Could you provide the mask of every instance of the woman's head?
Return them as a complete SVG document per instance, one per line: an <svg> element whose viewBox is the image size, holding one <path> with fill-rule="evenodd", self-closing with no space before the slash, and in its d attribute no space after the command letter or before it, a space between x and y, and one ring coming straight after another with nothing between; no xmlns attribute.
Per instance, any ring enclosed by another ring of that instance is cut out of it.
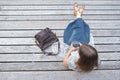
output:
<svg viewBox="0 0 120 80"><path fill-rule="evenodd" d="M87 44L82 44L79 49L79 55L80 57L76 63L78 65L78 69L79 69L85 72L91 71L93 68L98 66L98 57L97 50L93 47Z"/></svg>

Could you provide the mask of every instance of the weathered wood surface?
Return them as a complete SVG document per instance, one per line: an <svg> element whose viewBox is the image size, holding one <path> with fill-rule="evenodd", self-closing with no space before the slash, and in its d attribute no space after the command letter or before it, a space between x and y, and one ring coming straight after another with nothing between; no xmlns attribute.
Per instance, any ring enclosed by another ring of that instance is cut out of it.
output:
<svg viewBox="0 0 120 80"><path fill-rule="evenodd" d="M42 51L36 46L28 45L24 46L18 45L13 45L11 46L0 46L0 53L32 53L37 52L37 53ZM114 51L117 52L118 51L119 53L120 49L120 45L95 45L96 49L100 52L106 52L104 51L108 52L112 51L113 53Z"/></svg>
<svg viewBox="0 0 120 80"><path fill-rule="evenodd" d="M29 38L34 38L34 35L40 31L42 30L40 29L38 30L16 30L18 31L14 30L8 30L0 31L0 35L1 33L0 37L1 39L4 38L9 38L7 37L12 38L26 38L24 37ZM110 37L115 38L120 38L117 36L120 36L120 30L98 30L100 31L96 30L91 30L92 35L96 38L97 38L101 37L100 38L104 37L105 38L109 38L110 40ZM57 36L62 37L63 37L64 30L53 30L55 29L51 30L55 33L56 33Z"/></svg>
<svg viewBox="0 0 120 80"><path fill-rule="evenodd" d="M15 15L8 16L2 15L4 16L0 16L0 21L27 21L25 20L30 21L47 21L52 20L57 21L55 20L60 21L65 20L69 21L67 20L73 20L75 17L72 16L72 14L67 15L63 15L59 14L61 15L47 15L49 16L43 15L38 15L40 16L36 15L32 15L28 16L24 15L17 16L19 15L15 16ZM120 16L119 15L115 15L109 16L111 15L104 15L106 16L102 15L101 16L95 15L89 15L87 14L83 16L84 21L85 20L90 20L88 21L93 20L105 20L103 21L109 20L110 21L115 20L116 21L120 19Z"/></svg>
<svg viewBox="0 0 120 80"><path fill-rule="evenodd" d="M28 15L32 15L30 16L35 15L68 15L73 14L73 10L69 11L71 10L65 11L67 10L62 11L64 10L59 10L55 11L2 11L1 10L0 15L7 15L5 16L10 15L26 15L24 16ZM103 14L108 15L106 14L110 15L111 13L111 15L116 14L118 15L120 12L120 11L106 11L108 12L104 11L106 12L100 11L84 11L84 14L90 14L88 15L92 14L96 14L97 16L97 14L102 15Z"/></svg>
<svg viewBox="0 0 120 80"><path fill-rule="evenodd" d="M65 29L68 24L70 21L65 21L67 20L63 21L31 21L27 20L29 21L0 21L0 30L9 30L7 29L11 30L15 29L16 30L22 30L20 29L24 30L22 29L27 30L25 29L30 30L34 30L39 29L37 30L43 29L47 27L50 27L52 29ZM120 26L120 21L119 20L117 21L113 21L115 20L111 21L107 20L109 21L105 21L99 20L101 21L96 20L92 20L90 21L86 21L90 26L91 29L107 29L105 30L114 29L112 30L116 29L120 29L119 24Z"/></svg>
<svg viewBox="0 0 120 80"><path fill-rule="evenodd" d="M34 38L30 38L30 36L26 37L25 39L24 37L21 36L17 38L14 38L14 36L12 35L13 38L11 38L11 36L9 36L7 38L4 36L5 38L2 38L0 39L0 45L11 45L12 46L12 45L23 45L24 46L24 45L35 45L35 39ZM120 38L119 37L94 37L94 42L95 42L95 44L106 44L106 45L109 45L109 44L120 44ZM59 39L63 40L63 38L61 37ZM15 35L17 35L17 33ZM25 36L25 35L22 35ZM8 40L10 40L8 41ZM24 34L24 33L23 33ZM34 34L33 34L34 35ZM33 36L32 36L33 37Z"/></svg>
<svg viewBox="0 0 120 80"><path fill-rule="evenodd" d="M11 1L7 0L1 0L0 3L0 5L71 5L72 6L74 2L78 2L80 4L85 3L86 5L90 4L88 5L102 5L100 6L104 5L108 6L107 5L113 6L114 5L119 5L120 3L120 1L118 0L113 0L115 1L109 0L106 1L102 0L92 0L92 3L91 0L85 0L87 1L81 0L82 1L76 0L71 0L67 1L61 0L57 1L59 0L54 0L50 1L46 0L42 1L44 0L33 0L35 1L31 0L30 1L26 0L22 0L20 1L18 0L14 1L16 0Z"/></svg>
<svg viewBox="0 0 120 80"><path fill-rule="evenodd" d="M33 80L55 80L53 79L60 80L68 80L72 79L79 80L105 80L103 79L110 80L120 80L120 76L119 78L120 72L120 1L118 0L84 0L0 0L0 80L28 80L26 79ZM51 28L53 32L55 32L59 38L60 39L62 39L64 30L68 24L70 22L74 20L75 18L73 15L73 4L74 2L78 2L80 6L80 4L85 3L86 7L84 12L83 14L83 18L90 26L95 42L95 47L98 51L100 62L99 68L89 73L79 73L72 71L68 69L63 66L62 58L55 56L46 56L41 53L41 51L35 44L34 39L34 35L41 30L47 27Z"/></svg>
<svg viewBox="0 0 120 80"><path fill-rule="evenodd" d="M1 56L0 57L0 61L3 62L7 62L14 61L12 62L17 61L62 61L62 58L61 58L57 56L45 56L42 54L36 54L32 53L34 54L0 54ZM99 58L100 60L113 61L111 60L116 61L114 60L119 61L120 59L120 53L99 53Z"/></svg>
<svg viewBox="0 0 120 80"><path fill-rule="evenodd" d="M34 80L44 80L42 79L47 80L55 80L53 79L62 80L60 79L64 80L68 80L72 79L79 80L100 80L104 79L109 80L115 80L113 79L119 80L120 70L97 70L95 71L94 71L90 73L81 73L70 71L31 71L15 72L1 72L0 75L2 76L1 79L2 80L8 80L10 79L15 80L19 80L17 79L22 80L27 80L25 79L29 80L27 79Z"/></svg>
<svg viewBox="0 0 120 80"><path fill-rule="evenodd" d="M12 6L6 5L2 5L4 6L0 6L0 8L2 11L11 10L16 10L14 11L21 10L47 10L51 9L56 10L60 9L61 10L71 10L72 9L73 11L73 6L69 5L51 5L53 6L47 5L48 6L44 5L33 5L35 6L26 5L28 6L24 5L20 6L16 5L10 5ZM102 6L98 5L94 6L94 5L89 6L91 5L86 5L86 8L84 9L89 10L94 10L92 9L96 10L100 9L98 10L112 10L110 9L116 10L120 9L120 5L116 6ZM112 1L113 0L111 0L111 1ZM63 6L64 6L64 7L63 8Z"/></svg>
<svg viewBox="0 0 120 80"><path fill-rule="evenodd" d="M17 62L12 62L0 63L0 71L17 71L15 70L20 71L31 71L35 70L39 71L50 70L54 70L58 71L56 70L60 71L59 70L63 71L64 70L69 70L63 66L63 62L62 61L58 62L51 61L49 62L37 62L33 61L35 62L31 61L33 62L28 61L28 62L23 61L19 62L15 61ZM115 70L120 69L119 65L120 67L120 61L101 61L99 66L97 70Z"/></svg>

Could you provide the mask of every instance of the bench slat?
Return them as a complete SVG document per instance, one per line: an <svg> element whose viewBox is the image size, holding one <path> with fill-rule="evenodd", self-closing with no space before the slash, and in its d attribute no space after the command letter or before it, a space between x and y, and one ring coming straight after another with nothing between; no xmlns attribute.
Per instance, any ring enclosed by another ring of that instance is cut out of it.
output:
<svg viewBox="0 0 120 80"><path fill-rule="evenodd" d="M43 11L0 11L0 15L2 16L3 15L70 15L71 14L72 15L74 11L72 10L58 10L54 11L50 10L52 11L45 10ZM96 14L103 15L108 14L106 15L111 15L116 14L114 15L120 14L120 10L114 11L86 11L85 9L84 14L90 14L88 15L93 14L91 15Z"/></svg>
<svg viewBox="0 0 120 80"><path fill-rule="evenodd" d="M13 38L26 37L33 38L35 34L39 32L40 31L42 30L21 30L17 31L15 30L11 30L5 31L7 30L1 30L0 33L1 34L0 37L4 38L2 37L6 38L4 37L8 38L6 37L13 37L11 38L15 37ZM113 37L120 36L120 30L91 30L92 35L96 37L97 36L98 37L102 37L100 36L105 37ZM63 37L64 30L52 30L55 34L56 32L56 35L61 37L62 35ZM101 35L101 33L102 33L102 34Z"/></svg>
<svg viewBox="0 0 120 80"><path fill-rule="evenodd" d="M44 16L0 16L0 21L28 21L26 20L33 21L41 21L46 20L44 21L49 20L61 20L59 21L64 20L73 20L75 17L72 15L53 15L49 16L51 15L46 16L42 15ZM100 15L102 16L94 15L84 15L82 18L86 20L120 20L120 16L118 15L111 15L113 16L109 15Z"/></svg>
<svg viewBox="0 0 120 80"><path fill-rule="evenodd" d="M58 56L48 56L41 54L0 54L0 62L9 62L14 61L12 62L19 61L62 61L62 58ZM100 61L101 60L118 60L119 62L120 58L120 53L98 53Z"/></svg>
<svg viewBox="0 0 120 80"><path fill-rule="evenodd" d="M0 46L3 45L7 45L5 46L10 45L23 45L21 46L28 45L35 45L36 43L35 44L35 39L33 38L28 38L24 37L26 38L0 38ZM97 44L102 44L100 45L109 44L120 44L120 37L94 37L94 43ZM63 37L58 37L60 38L58 39L63 41Z"/></svg>
<svg viewBox="0 0 120 80"><path fill-rule="evenodd" d="M114 80L114 79L118 80L120 79L119 74L120 74L120 70L95 70L89 73L80 73L72 71L32 71L26 72L28 71L14 72L1 72L0 75L1 80L7 80L11 79L14 80L12 79L27 80L25 79L34 80L43 80L44 77L44 80L53 80L51 79L62 80L60 79L64 80L68 80L73 79L77 80L81 79L86 80L93 80L93 79L97 80L101 80L105 79L110 80Z"/></svg>
<svg viewBox="0 0 120 80"><path fill-rule="evenodd" d="M55 6L57 5L54 6L47 6L41 5L43 6L38 5L34 6L36 5L32 6L33 5L29 6L25 6L27 5L21 6L16 6L18 5L14 6L0 6L1 8L1 10L40 10L38 9L42 10L46 10L47 8L47 10L51 9L55 10L62 9L64 10L67 9L71 10L69 9L73 9L73 5L67 5L69 6L63 5L62 6L60 5ZM110 10L108 9L112 10L111 9L117 10L115 9L120 9L120 6L111 6L113 5L109 6L101 6L97 5L99 6L95 5L97 6L92 6L86 5L85 9L88 10L96 9L96 10L100 9L98 10ZM79 6L80 6L80 5L79 4Z"/></svg>
<svg viewBox="0 0 120 80"><path fill-rule="evenodd" d="M31 1L33 0L27 1L29 0L20 1L16 0L18 1L14 0L12 1L6 0L8 1L4 0L6 1L2 0L1 2L0 0L0 5L39 5L37 4L41 5L45 4L43 5L48 5L52 4L53 5L57 4L60 5L61 3L61 5L65 4L63 5L67 4L65 5L70 4L72 5L75 1L74 0L69 1L61 0L57 1L55 0L51 1L53 2L49 1L44 0L46 1L38 0ZM119 5L120 3L120 1L118 0L113 0L115 1L109 0L105 1L101 0L103 1L98 0L98 1L93 0L91 4L91 0L85 0L87 1L82 0L78 1L80 0L76 0L76 2L81 3L81 4L84 3L87 5L111 5L112 2L112 5Z"/></svg>
<svg viewBox="0 0 120 80"><path fill-rule="evenodd" d="M30 46L32 45L27 46L23 46L17 45L19 46L0 46L0 53L3 53L1 54L6 53L38 53L42 51L36 46ZM96 49L100 52L111 52L109 51L115 52L120 51L120 45L95 45Z"/></svg>
<svg viewBox="0 0 120 80"><path fill-rule="evenodd" d="M47 27L51 28L52 29L65 29L66 27L70 22L71 21L0 21L0 30L3 29L1 30L6 29L4 30L9 29L11 30L16 29L18 30L23 29L43 29ZM119 24L120 26L120 21L98 21L95 20L91 21L86 21L90 26L91 29L113 29L111 30L116 29L120 29Z"/></svg>
<svg viewBox="0 0 120 80"><path fill-rule="evenodd" d="M0 46L0 53L38 53L42 51L36 46ZM95 45L96 49L100 52L111 52L109 51L115 52L120 51L120 45Z"/></svg>
<svg viewBox="0 0 120 80"><path fill-rule="evenodd" d="M63 66L63 62L31 62L33 63L29 62L27 63L0 63L0 70L3 71L25 71L38 70L36 71L40 70L38 71L47 70L69 70ZM98 68L100 71L102 69L107 70L110 69L108 70L112 69L110 70L116 69L120 69L120 61L101 61L101 62Z"/></svg>

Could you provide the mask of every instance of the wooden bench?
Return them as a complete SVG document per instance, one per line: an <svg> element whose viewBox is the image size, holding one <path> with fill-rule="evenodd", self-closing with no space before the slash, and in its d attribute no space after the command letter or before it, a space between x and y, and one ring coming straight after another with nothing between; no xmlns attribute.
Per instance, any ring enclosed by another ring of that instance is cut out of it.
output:
<svg viewBox="0 0 120 80"><path fill-rule="evenodd" d="M120 80L120 27L120 1L118 0L65 0L0 0L0 80L105 80ZM51 28L57 35L61 40L63 37L63 32L66 27L70 21L75 19L73 15L73 3L76 1L80 4L85 3L86 7L83 15L83 19L90 25L95 41L95 46L99 53L99 57L101 61L101 63L99 67L100 68L89 73L82 73L75 72L64 67L60 58L55 56L44 56L41 52L39 48L35 45L34 39L34 35L42 29L46 28L47 27Z"/></svg>

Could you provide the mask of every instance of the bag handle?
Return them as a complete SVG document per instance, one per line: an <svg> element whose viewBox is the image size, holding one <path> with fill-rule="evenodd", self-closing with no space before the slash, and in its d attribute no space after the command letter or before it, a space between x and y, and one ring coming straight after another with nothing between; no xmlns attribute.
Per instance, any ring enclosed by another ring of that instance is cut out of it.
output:
<svg viewBox="0 0 120 80"><path fill-rule="evenodd" d="M41 51L45 54L47 53L47 55L58 55L60 51L60 43L58 39L57 43L58 41L58 50L57 54L51 54L54 52L47 52L44 50ZM37 40L35 38L35 42L37 46L41 49Z"/></svg>

